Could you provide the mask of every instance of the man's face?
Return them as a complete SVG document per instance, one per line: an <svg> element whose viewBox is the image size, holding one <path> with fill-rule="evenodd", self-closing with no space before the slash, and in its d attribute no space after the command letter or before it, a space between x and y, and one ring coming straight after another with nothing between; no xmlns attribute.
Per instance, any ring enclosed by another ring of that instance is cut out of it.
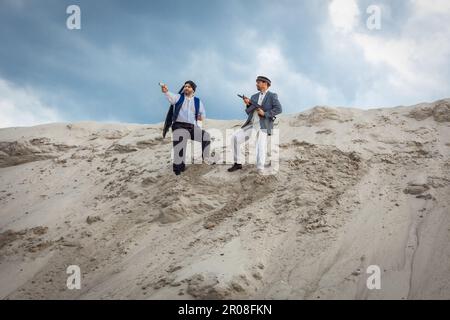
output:
<svg viewBox="0 0 450 320"><path fill-rule="evenodd" d="M185 84L184 87L184 94L188 95L192 95L194 92L194 91L190 84Z"/></svg>
<svg viewBox="0 0 450 320"><path fill-rule="evenodd" d="M262 81L256 81L256 87L258 91L266 91L268 88L268 84L266 82Z"/></svg>

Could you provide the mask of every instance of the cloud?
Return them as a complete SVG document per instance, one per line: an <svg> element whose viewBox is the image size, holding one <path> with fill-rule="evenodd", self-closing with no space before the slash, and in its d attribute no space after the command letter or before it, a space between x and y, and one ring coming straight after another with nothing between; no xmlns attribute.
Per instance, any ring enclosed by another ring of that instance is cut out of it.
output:
<svg viewBox="0 0 450 320"><path fill-rule="evenodd" d="M0 78L0 127L31 126L46 123L61 121L60 115L55 108L52 108L43 104L40 99L32 90L25 88L19 88L8 82Z"/></svg>
<svg viewBox="0 0 450 320"><path fill-rule="evenodd" d="M450 2L447 0L410 0L413 6L415 6L415 15L421 17L419 16L428 17L431 13L432 15L437 14L448 14L450 11Z"/></svg>
<svg viewBox="0 0 450 320"><path fill-rule="evenodd" d="M25 91L44 107L67 121L114 119L129 122L151 123L163 121L168 104L157 85L159 81L167 82L174 91L188 78L199 84L198 94L206 103L208 118L234 119L243 117L236 94L255 92L255 78L259 73L268 75L273 81L272 90L278 93L286 112L298 112L315 105L349 105L357 107L392 106L450 97L449 38L450 0L409 0L399 1L379 0L375 2L382 10L382 29L371 31L366 28L367 6L374 3L370 0L274 1L234 1L222 2L202 1L187 3L180 1L159 2L135 1L130 5L117 1L97 1L79 0L83 21L81 30L67 30L65 23L67 2L50 0L40 3L7 0L0 2L0 42L7 45L0 46L0 75L17 91ZM3 123L7 121L5 109L14 110L3 102Z"/></svg>
<svg viewBox="0 0 450 320"><path fill-rule="evenodd" d="M329 15L332 25L336 28L343 32L349 32L354 29L357 25L359 20L359 9L356 0L332 0L328 8Z"/></svg>
<svg viewBox="0 0 450 320"><path fill-rule="evenodd" d="M295 66L282 52L279 46L272 44L268 44L259 48L256 56L254 69L256 73L269 76L274 84L274 87L282 100L284 108L284 112L297 112L300 108L318 104L331 104L337 97L338 93L331 89L312 79L302 72L295 70Z"/></svg>
<svg viewBox="0 0 450 320"><path fill-rule="evenodd" d="M242 54L234 56L230 55L226 56L217 50L209 49L195 50L189 55L188 64L179 73L179 78L184 79L188 74L195 78L199 86L198 91L199 96L204 100L206 109L217 107L209 102L229 100L231 104L222 113L216 110L215 114L227 118L232 114L242 118L242 111L239 107L240 103L236 97L239 92L248 95L256 93L255 80L258 75L264 75L270 78L272 82L271 91L278 93L281 102L285 113L293 113L315 104L331 104L337 99L341 99L342 95L338 91L328 88L311 78L296 67L299 58L292 61L282 50L282 45L275 39L265 37L256 30L249 28L236 39L235 47ZM179 88L171 88L175 90Z"/></svg>
<svg viewBox="0 0 450 320"><path fill-rule="evenodd" d="M334 0L329 4L329 24L335 28L325 28L323 34L323 41L346 54L348 59L355 61L364 59L366 66L360 72L370 76L365 77L366 85L358 87L352 104L366 106L372 105L391 106L395 104L411 104L419 101L439 99L448 95L448 71L450 67L450 27L448 23L450 12L449 2L444 0L410 0L408 18L401 24L397 33L389 34L383 27L384 12L382 9L382 29L378 31L371 31L365 28L360 12L366 12L362 8L358 9L356 1ZM352 74L359 70L354 69Z"/></svg>

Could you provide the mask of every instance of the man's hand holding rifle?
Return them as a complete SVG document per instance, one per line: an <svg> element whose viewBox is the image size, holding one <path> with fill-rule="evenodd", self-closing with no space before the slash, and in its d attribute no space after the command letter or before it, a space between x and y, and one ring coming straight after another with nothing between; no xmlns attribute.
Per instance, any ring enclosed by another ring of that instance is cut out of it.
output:
<svg viewBox="0 0 450 320"><path fill-rule="evenodd" d="M239 95L238 93L238 97L242 98L247 107L254 106L257 112L260 117L264 117L265 114L263 109L262 106L261 106L254 102L250 99L244 95Z"/></svg>

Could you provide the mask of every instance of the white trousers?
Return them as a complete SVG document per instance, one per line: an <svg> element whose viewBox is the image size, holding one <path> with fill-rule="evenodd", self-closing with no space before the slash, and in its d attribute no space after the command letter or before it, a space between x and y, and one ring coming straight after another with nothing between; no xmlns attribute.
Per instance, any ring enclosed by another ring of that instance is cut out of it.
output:
<svg viewBox="0 0 450 320"><path fill-rule="evenodd" d="M256 129L253 127L247 127L247 128L239 130L233 134L232 138L234 157L234 162L237 163L242 164L240 145L241 144L250 138L252 134L256 133L256 161L257 169L264 169L265 161L266 157L267 139L267 132L260 129Z"/></svg>

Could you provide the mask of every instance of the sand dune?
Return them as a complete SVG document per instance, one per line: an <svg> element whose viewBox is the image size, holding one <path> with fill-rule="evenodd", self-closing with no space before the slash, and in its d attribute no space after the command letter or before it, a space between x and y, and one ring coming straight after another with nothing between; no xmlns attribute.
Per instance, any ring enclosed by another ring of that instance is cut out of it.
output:
<svg viewBox="0 0 450 320"><path fill-rule="evenodd" d="M279 171L276 175L259 176L252 165L232 174L226 172L227 165L191 164L181 178L172 174L170 161L171 139L161 139L161 125L105 124L91 122L59 123L30 127L0 129L0 299L209 299L413 299L450 299L450 99L407 107L365 110L345 108L316 107L303 113L282 116L277 120L280 131ZM79 265L82 271L81 290L68 290L66 268L70 265ZM366 268L375 264L381 268L381 290L368 290ZM242 122L207 120L204 128L230 129Z"/></svg>

